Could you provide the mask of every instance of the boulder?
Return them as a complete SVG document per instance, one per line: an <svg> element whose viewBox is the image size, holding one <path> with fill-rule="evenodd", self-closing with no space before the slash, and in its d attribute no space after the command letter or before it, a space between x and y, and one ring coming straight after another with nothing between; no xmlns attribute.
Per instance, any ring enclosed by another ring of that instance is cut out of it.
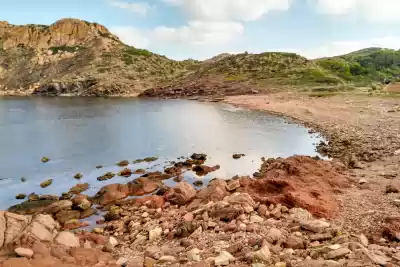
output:
<svg viewBox="0 0 400 267"><path fill-rule="evenodd" d="M183 205L187 203L194 198L196 194L196 190L194 189L192 185L186 182L179 182L169 195L167 195L167 198L169 202L180 205Z"/></svg>
<svg viewBox="0 0 400 267"><path fill-rule="evenodd" d="M57 221L63 224L73 219L79 219L81 214L80 215L80 211L74 210L64 210L59 212L58 212L55 217Z"/></svg>
<svg viewBox="0 0 400 267"><path fill-rule="evenodd" d="M37 196L38 201L26 201L20 204L15 205L10 207L8 210L9 212L24 215L30 215L44 212L45 209L54 203L58 201L56 200L39 200L39 196Z"/></svg>
<svg viewBox="0 0 400 267"><path fill-rule="evenodd" d="M306 221L302 221L301 220L300 225L303 229L311 231L315 233L319 233L321 232L330 226L330 223L327 222L322 220L308 220Z"/></svg>
<svg viewBox="0 0 400 267"><path fill-rule="evenodd" d="M290 235L292 236L289 236L284 244L284 245L286 248L295 249L304 249L305 247L305 243L303 239L303 238L294 235Z"/></svg>
<svg viewBox="0 0 400 267"><path fill-rule="evenodd" d="M53 214L63 210L66 210L71 209L73 203L71 201L67 200L63 200L55 202L48 206L44 209L44 212L51 214Z"/></svg>
<svg viewBox="0 0 400 267"><path fill-rule="evenodd" d="M67 247L80 247L80 243L78 237L77 237L72 233L68 231L65 231L61 232L56 236L54 241L55 241L56 244L63 245Z"/></svg>
<svg viewBox="0 0 400 267"><path fill-rule="evenodd" d="M129 194L129 189L128 185L124 184L111 184L101 188L99 192L95 195L94 199L96 203L102 205L106 205L118 200L126 198Z"/></svg>

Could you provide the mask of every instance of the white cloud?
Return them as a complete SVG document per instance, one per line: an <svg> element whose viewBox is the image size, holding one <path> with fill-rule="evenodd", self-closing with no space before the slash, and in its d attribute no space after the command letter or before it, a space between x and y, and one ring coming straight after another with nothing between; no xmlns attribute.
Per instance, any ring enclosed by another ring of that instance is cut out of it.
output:
<svg viewBox="0 0 400 267"><path fill-rule="evenodd" d="M187 25L177 28L171 28L162 26L154 29L151 34L152 39L158 42L163 42L192 45L222 45L226 44L242 34L245 29L241 23L225 21L227 22L197 21L189 21Z"/></svg>
<svg viewBox="0 0 400 267"><path fill-rule="evenodd" d="M161 26L155 28L151 30L142 30L132 27L114 27L110 30L119 37L125 43L138 47L147 47L150 45L185 45L200 46L223 45L228 43L242 34L244 29L241 23L233 22L217 22L195 21L189 21L187 25L176 28Z"/></svg>
<svg viewBox="0 0 400 267"><path fill-rule="evenodd" d="M231 21L251 21L259 19L270 11L285 11L290 8L292 0L162 0L165 2L181 7L188 17L193 20Z"/></svg>
<svg viewBox="0 0 400 267"><path fill-rule="evenodd" d="M150 43L150 41L146 33L134 27L124 26L120 26L122 27L114 27L110 28L110 31L119 37L122 42L126 44L132 45L138 48L147 48Z"/></svg>
<svg viewBox="0 0 400 267"><path fill-rule="evenodd" d="M124 2L116 0L110 0L109 3L112 6L117 7L122 9L126 9L138 14L143 15L143 16L147 14L151 7L148 3L142 2L134 2L132 3Z"/></svg>
<svg viewBox="0 0 400 267"><path fill-rule="evenodd" d="M338 41L327 44L312 49L308 49L298 52L302 55L312 59L316 58L342 55L348 53L358 50L371 47L376 47L396 49L396 50L400 48L400 36L388 36L386 37L374 38L366 40L358 40Z"/></svg>
<svg viewBox="0 0 400 267"><path fill-rule="evenodd" d="M375 22L389 22L400 21L400 16L398 15L398 11L400 8L400 0L311 0L312 4L316 5L317 10L322 13L334 15L349 14L360 16L368 20Z"/></svg>

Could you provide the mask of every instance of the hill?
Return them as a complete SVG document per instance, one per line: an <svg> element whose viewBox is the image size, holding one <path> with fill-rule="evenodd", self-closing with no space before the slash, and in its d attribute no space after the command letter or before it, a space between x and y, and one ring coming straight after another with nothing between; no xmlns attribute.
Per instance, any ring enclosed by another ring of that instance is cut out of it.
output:
<svg viewBox="0 0 400 267"><path fill-rule="evenodd" d="M217 96L254 93L261 91L292 90L336 90L346 88L365 87L376 88L390 81L397 80L400 76L400 51L380 48L369 48L336 57L310 60L293 53L277 53L272 52L257 54L244 53L235 55L224 53L202 62L193 60L175 61L149 51L125 45L104 26L76 19L63 19L51 25L13 25L0 21L0 95L77 95L81 96L104 95L132 96L140 94L148 96L183 97L212 95Z"/></svg>
<svg viewBox="0 0 400 267"><path fill-rule="evenodd" d="M63 19L49 26L41 25L31 25L17 26L0 21L0 94L23 95L35 94L44 95L135 95L148 88L169 83L180 77L190 69L196 62L190 61L178 62L150 52L125 45L114 35L109 32L104 26L97 24L75 19Z"/></svg>

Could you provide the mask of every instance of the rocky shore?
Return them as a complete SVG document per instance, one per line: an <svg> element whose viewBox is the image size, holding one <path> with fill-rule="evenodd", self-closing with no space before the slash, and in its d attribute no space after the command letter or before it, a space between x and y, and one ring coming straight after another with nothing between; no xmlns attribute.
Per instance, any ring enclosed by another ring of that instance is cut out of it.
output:
<svg viewBox="0 0 400 267"><path fill-rule="evenodd" d="M318 99L288 94L276 94L268 96L251 96L227 97L226 102L243 107L262 110L288 117L310 126L326 135L330 142L319 145L319 150L332 157L330 161L304 156L294 156L287 158L263 159L259 171L250 176L214 179L207 184L199 182L193 185L183 180L183 175L187 170L202 176L217 170L219 166L206 166L207 154L196 154L171 162L158 172L129 168L129 161L122 161L117 164L122 170L118 173L107 173L97 178L100 182L117 176L130 177L133 173L142 175L128 183L106 185L93 196L83 194L90 185L84 183L78 184L60 196L42 195L17 196L25 201L0 215L0 247L3 256L0 260L0 267L39 266L124 266L134 267L181 266L250 266L254 267L273 266L314 266L400 266L400 215L398 211L400 200L399 162L400 158L399 128L400 112L397 101L392 99L360 98L353 96ZM95 214L102 215L96 226L79 230L90 225L84 220ZM167 179L176 182L171 186L164 185ZM146 158L134 162L151 161L157 158ZM240 165L242 154L234 154ZM48 180L42 183L46 188L53 182ZM83 177L77 173L74 178L78 180Z"/></svg>

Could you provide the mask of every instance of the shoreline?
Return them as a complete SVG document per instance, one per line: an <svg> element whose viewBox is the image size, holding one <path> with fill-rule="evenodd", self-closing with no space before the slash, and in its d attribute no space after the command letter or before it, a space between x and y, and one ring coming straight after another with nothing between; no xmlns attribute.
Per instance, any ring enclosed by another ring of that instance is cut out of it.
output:
<svg viewBox="0 0 400 267"><path fill-rule="evenodd" d="M251 95L226 97L223 103L243 108L264 111L316 130L328 139L330 143L317 147L333 157L332 162L304 156L292 156L287 158L263 159L259 172L250 177L234 177L228 180L214 179L206 186L197 188L186 182L178 181L174 187L163 186L163 180L180 177L187 168L194 171L213 172L220 166L205 166L207 155L196 153L171 167L163 166L163 172L150 172L128 169L129 162L123 160L117 164L122 168L118 175L129 177L133 173L144 174L127 184L113 184L104 186L93 198L84 195L89 185L76 186L58 200L48 199L51 203L36 212L40 214L52 214L63 226L64 232L85 226L82 220L74 219L70 216L86 216L94 213L93 207L106 211L105 217L92 232L105 240L116 239L115 246L95 245L88 241L89 232L78 232L78 236L85 236L85 246L90 246L110 253L125 264L116 264L111 267L124 266L193 266L197 267L220 266L271 266L326 266L348 266L353 263L357 266L396 266L400 261L400 250L397 245L400 216L397 203L400 196L400 185L397 179L400 154L396 156L398 140L388 139L394 143L384 143L378 152L364 159L365 152L378 145L376 133L384 137L395 136L400 125L400 112L388 112L398 106L394 100L362 99L352 96L336 96L325 100L283 93L268 95ZM386 123L393 127L378 132ZM98 178L113 179L115 173ZM151 162L157 158L143 159ZM360 123L351 126L354 120ZM240 158L241 154L231 155ZM110 259L109 264L117 263Z"/></svg>

